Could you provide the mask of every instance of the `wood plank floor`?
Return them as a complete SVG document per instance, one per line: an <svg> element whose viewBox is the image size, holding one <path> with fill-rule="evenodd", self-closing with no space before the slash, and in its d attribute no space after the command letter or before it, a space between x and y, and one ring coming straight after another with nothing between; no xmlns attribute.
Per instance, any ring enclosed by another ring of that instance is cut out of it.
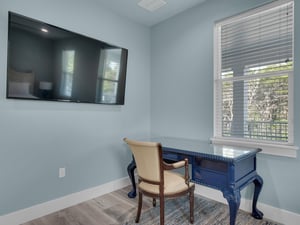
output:
<svg viewBox="0 0 300 225"><path fill-rule="evenodd" d="M24 225L135 225L134 219L136 215L137 205L137 198L131 199L127 197L127 193L131 190L131 186L129 186L124 188L88 201L79 204L31 221L23 224ZM203 196L195 195L195 220L194 225L229 225L229 217L228 206L202 197ZM166 225L189 225L189 209L187 196L180 199L166 200L165 221ZM159 224L159 201L157 207L153 208L152 205L152 200L149 198L144 198L142 212L139 225L148 225ZM278 225L278 223L266 220L255 220L249 213L239 210L236 221L236 225Z"/></svg>
<svg viewBox="0 0 300 225"><path fill-rule="evenodd" d="M130 187L126 187L126 188L110 193L88 201L79 204L45 216L34 220L22 225L116 225L123 224L123 222L136 216L136 212L137 198L131 199L127 197L127 193L130 189ZM146 201L143 205L143 210L151 207L150 201Z"/></svg>

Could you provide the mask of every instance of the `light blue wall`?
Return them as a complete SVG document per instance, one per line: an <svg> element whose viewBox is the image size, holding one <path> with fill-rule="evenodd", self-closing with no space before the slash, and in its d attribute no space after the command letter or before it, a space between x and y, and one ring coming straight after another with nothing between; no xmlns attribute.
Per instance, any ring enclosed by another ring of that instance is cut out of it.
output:
<svg viewBox="0 0 300 225"><path fill-rule="evenodd" d="M94 0L28 0L24 1L12 0L2 0L0 4L0 180L0 215L24 208L81 190L95 186L126 176L126 166L130 159L130 155L122 143L121 138L125 136L147 136L150 131L150 112L151 114L151 134L195 138L207 140L213 135L213 29L214 21L243 11L268 1L260 0L209 0L204 4L187 11L150 29L131 22L106 10ZM9 10L34 18L129 49L125 106L116 107L99 105L9 100L5 99L6 83L7 15ZM297 197L300 189L300 158L294 159L261 155L258 158L259 173L263 176L265 183L259 200L270 205L295 212L300 213L300 202ZM300 114L299 89L295 88L295 143L300 146L300 120L296 116ZM299 57L300 45L295 41L295 87L299 82L300 63L296 62ZM296 14L295 28L296 32L295 40L300 37L300 15ZM62 179L58 178L58 167L66 167L67 176ZM296 6L296 12L300 12L299 2ZM246 197L251 188L246 188Z"/></svg>
<svg viewBox="0 0 300 225"><path fill-rule="evenodd" d="M151 131L153 135L173 136L209 140L213 134L213 30L215 21L228 17L270 1L254 0L209 0L201 6L195 7L152 28L151 34ZM269 156L260 154L258 158L258 170L264 181L264 186L259 201L280 208L295 212L300 214L300 202L298 197L300 188L300 162L299 157L295 159ZM297 0L295 7L295 41L295 119L294 124L296 145L300 146L300 132L298 115L300 114L300 89L296 87L300 80L299 76L300 70L299 59L300 45L299 41L300 35L300 4ZM243 191L244 197L250 197L252 186Z"/></svg>
<svg viewBox="0 0 300 225"><path fill-rule="evenodd" d="M121 141L123 137L138 134L142 136L149 135L150 123L150 29L127 20L106 10L99 5L96 0L28 0L24 1L14 0L1 0L0 7L0 146L0 215L11 212L92 187L126 176L126 167L132 157ZM6 62L8 11L12 11L79 33L129 49L125 106L109 106L86 104L46 102L9 100L5 99L6 91ZM66 178L58 179L58 167L66 167Z"/></svg>

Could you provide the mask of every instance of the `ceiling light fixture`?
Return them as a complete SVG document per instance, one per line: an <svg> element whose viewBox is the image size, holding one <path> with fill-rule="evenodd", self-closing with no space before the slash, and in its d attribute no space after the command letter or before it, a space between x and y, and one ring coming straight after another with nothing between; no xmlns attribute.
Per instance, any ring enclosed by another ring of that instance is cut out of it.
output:
<svg viewBox="0 0 300 225"><path fill-rule="evenodd" d="M41 28L41 31L47 33L48 33L48 30L45 28Z"/></svg>
<svg viewBox="0 0 300 225"><path fill-rule="evenodd" d="M140 0L142 1L138 2L138 5L143 8L151 12L153 12L157 10L166 4L168 3L163 0Z"/></svg>

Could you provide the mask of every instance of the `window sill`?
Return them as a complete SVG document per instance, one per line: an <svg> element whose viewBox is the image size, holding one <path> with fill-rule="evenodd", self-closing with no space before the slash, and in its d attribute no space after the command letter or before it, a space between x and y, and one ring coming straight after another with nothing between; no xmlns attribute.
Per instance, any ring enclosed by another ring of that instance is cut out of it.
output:
<svg viewBox="0 0 300 225"><path fill-rule="evenodd" d="M231 139L217 138L215 137L210 139L213 144L231 145L235 146L248 147L254 147L262 149L261 153L266 154L278 156L281 156L295 158L297 157L297 151L299 150L299 146L289 145L277 144L273 144L261 142L260 143L256 142L247 141L235 139Z"/></svg>

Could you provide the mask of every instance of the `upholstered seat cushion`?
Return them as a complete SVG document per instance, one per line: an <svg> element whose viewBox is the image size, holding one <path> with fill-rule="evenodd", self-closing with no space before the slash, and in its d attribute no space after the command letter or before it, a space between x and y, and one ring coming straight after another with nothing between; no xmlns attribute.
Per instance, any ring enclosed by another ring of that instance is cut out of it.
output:
<svg viewBox="0 0 300 225"><path fill-rule="evenodd" d="M190 187L195 185L194 184L194 183L189 182L189 187L185 182L184 176L181 175L181 174L169 171L164 171L164 177L165 181L164 188L164 195L171 195L185 191ZM150 193L159 195L159 185L155 185L147 183L142 181L143 182L139 183L139 187L140 189Z"/></svg>

